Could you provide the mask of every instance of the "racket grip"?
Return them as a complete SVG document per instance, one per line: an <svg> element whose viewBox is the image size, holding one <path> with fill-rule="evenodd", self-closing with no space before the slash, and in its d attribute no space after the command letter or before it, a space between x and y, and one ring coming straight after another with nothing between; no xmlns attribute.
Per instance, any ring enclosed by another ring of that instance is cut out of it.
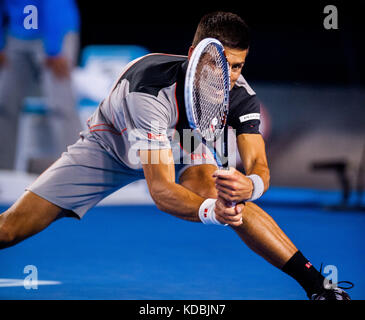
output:
<svg viewBox="0 0 365 320"><path fill-rule="evenodd" d="M228 161L226 164L227 165L220 166L220 168L218 169L225 170L229 171L230 169L228 165ZM236 202L233 202L229 203L230 208L231 207L235 207L236 206Z"/></svg>
<svg viewBox="0 0 365 320"><path fill-rule="evenodd" d="M228 205L231 207L235 207L236 206L236 202L232 202Z"/></svg>

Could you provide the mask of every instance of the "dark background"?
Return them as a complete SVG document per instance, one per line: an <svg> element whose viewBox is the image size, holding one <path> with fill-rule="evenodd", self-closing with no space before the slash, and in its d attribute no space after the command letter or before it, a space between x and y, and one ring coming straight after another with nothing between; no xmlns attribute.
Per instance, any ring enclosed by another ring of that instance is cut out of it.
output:
<svg viewBox="0 0 365 320"><path fill-rule="evenodd" d="M191 42L197 24L202 15L210 11L221 10L229 11L239 14L250 27L252 39L250 53L243 73L249 81L291 82L296 83L322 83L348 85L365 85L365 58L364 39L365 1L235 1L222 1L223 5L205 1L172 1L168 2L156 1L106 1L92 2L78 0L81 19L81 48L91 44L136 44L144 46L150 51L177 54L186 54ZM322 9L328 4L337 5L339 30L326 30L323 26L323 21L326 16Z"/></svg>
<svg viewBox="0 0 365 320"><path fill-rule="evenodd" d="M313 163L344 163L349 182L355 189L364 181L365 153L365 1L243 1L222 1L222 5L209 1L171 1L167 2L155 1L106 1L100 2L78 1L81 18L81 49L91 44L137 44L145 47L151 52L155 52L186 55L200 18L206 13L217 10L230 11L240 15L250 27L252 39L243 74L258 95L262 103L262 111L266 110L264 129L260 129L264 136L271 173L271 185L333 189L342 188L335 170L313 171ZM324 9L326 5L336 5L338 12L338 30L326 30L322 24L326 16Z"/></svg>

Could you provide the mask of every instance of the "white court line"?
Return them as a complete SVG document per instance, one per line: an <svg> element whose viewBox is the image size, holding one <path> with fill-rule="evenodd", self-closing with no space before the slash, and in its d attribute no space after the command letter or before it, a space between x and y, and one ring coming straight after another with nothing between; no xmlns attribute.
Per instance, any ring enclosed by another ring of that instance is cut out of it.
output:
<svg viewBox="0 0 365 320"><path fill-rule="evenodd" d="M29 281L24 281L24 279L8 279L0 278L0 287L23 287L26 285L30 285ZM31 282L31 285L36 285L34 286L43 285L57 285L62 283L58 281L36 280L35 280Z"/></svg>

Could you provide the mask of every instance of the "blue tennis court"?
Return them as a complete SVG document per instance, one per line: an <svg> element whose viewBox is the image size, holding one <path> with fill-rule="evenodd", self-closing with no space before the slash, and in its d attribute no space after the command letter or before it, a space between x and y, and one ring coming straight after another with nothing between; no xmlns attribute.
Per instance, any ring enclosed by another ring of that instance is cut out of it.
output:
<svg viewBox="0 0 365 320"><path fill-rule="evenodd" d="M177 219L160 211L152 205L124 205L120 206L99 206L93 209L80 221L73 219L61 219L41 233L13 247L0 251L0 299L66 299L181 300L253 300L306 299L305 293L296 282L248 249L232 230L216 226L206 226ZM364 212L345 210L330 211L315 203L316 197L328 202L335 201L339 195L333 192L321 193L311 190L297 190L273 187L263 198L260 204L276 221L302 252L319 270L320 264L337 266L339 280L348 280L355 283L355 287L349 291L352 299L365 299L365 252L364 241L365 219ZM37 289L26 289L23 284L28 274L24 273L24 268L29 265L37 267L39 284ZM284 203L283 199L291 200Z"/></svg>

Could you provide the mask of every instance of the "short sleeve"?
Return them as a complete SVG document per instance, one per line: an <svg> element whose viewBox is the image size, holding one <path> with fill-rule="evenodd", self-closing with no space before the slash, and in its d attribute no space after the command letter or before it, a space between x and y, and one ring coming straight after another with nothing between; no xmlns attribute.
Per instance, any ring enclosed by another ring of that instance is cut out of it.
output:
<svg viewBox="0 0 365 320"><path fill-rule="evenodd" d="M133 92L126 97L127 110L129 117L129 137L130 141L134 148L138 148L140 150L144 150L167 149L171 148L168 133L170 122L169 106L163 103L156 97L148 94Z"/></svg>
<svg viewBox="0 0 365 320"><path fill-rule="evenodd" d="M230 107L228 119L228 124L233 127L236 131L237 136L243 133L251 133L255 134L259 133L260 119L260 106L261 104L259 100L256 95L247 95L242 98L237 97Z"/></svg>

